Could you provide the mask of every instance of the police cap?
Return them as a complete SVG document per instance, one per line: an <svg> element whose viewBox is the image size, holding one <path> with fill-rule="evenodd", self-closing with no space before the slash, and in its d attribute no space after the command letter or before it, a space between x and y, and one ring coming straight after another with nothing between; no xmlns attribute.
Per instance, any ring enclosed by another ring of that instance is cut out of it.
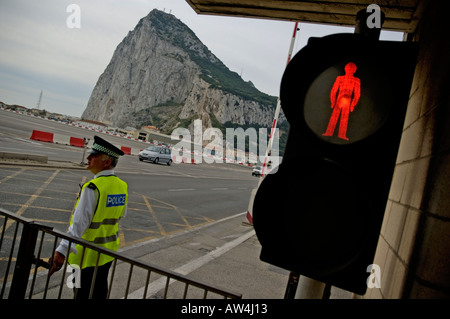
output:
<svg viewBox="0 0 450 319"><path fill-rule="evenodd" d="M107 141L98 136L94 136L94 141L90 155L102 154L106 154L112 157L117 158L120 156L124 155L124 152Z"/></svg>

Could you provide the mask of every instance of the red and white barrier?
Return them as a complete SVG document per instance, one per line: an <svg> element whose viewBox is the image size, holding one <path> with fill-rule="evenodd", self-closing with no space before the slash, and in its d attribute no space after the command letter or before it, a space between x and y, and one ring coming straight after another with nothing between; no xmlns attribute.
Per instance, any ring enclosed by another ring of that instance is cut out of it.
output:
<svg viewBox="0 0 450 319"><path fill-rule="evenodd" d="M85 148L84 139L80 138L67 136L62 134L33 130L32 134L30 139L40 141L73 146L83 148ZM176 163L197 164L202 163L202 158L197 157L203 154L196 152L191 152L191 154L183 154L183 156L175 156L174 154L172 160ZM138 155L142 148L134 148L123 146L121 146L121 150L127 155ZM230 159L223 158L224 163L234 163L244 165L243 163L239 163L234 161ZM209 158L215 158L212 156L208 155ZM193 156L194 154L198 156Z"/></svg>
<svg viewBox="0 0 450 319"><path fill-rule="evenodd" d="M33 130L32 137L31 135L30 139L40 141L60 144L73 146L78 147L84 147L84 140L80 138L70 137L65 135L48 132ZM89 127L80 123L70 123L60 122L65 124L94 131L105 134L121 137L127 139L132 139L143 143L144 144L154 144L161 145L156 141L154 142L144 141L122 134L112 133L99 127L97 128ZM51 119L41 116L32 115L31 113L27 112L16 111L0 107L0 110L8 111L24 115L38 117L49 120L56 121ZM138 155L142 149L136 148L131 148L127 147L129 148L125 148L124 153L130 155ZM203 160L197 161L192 157L183 157L180 163L184 163L199 164ZM251 167L254 165L248 164L248 165L223 157L223 163L234 163L249 166L247 167ZM213 158L220 160L220 158L216 156L212 156L208 154L208 157ZM203 154L196 154L201 156Z"/></svg>
<svg viewBox="0 0 450 319"><path fill-rule="evenodd" d="M40 141L53 143L53 137L54 137L53 133L46 132L35 130L34 129L30 138L31 140L35 140Z"/></svg>
<svg viewBox="0 0 450 319"><path fill-rule="evenodd" d="M32 140L34 140L46 142L58 144L68 145L76 147L85 148L85 142L83 138L72 137L61 134L54 133L35 130L34 129L30 138ZM121 150L127 155L137 155L141 149L132 149L131 147L121 146Z"/></svg>
<svg viewBox="0 0 450 319"><path fill-rule="evenodd" d="M53 143L58 144L66 145L70 145L70 141L71 137L65 135L59 134L54 134L54 136Z"/></svg>
<svg viewBox="0 0 450 319"><path fill-rule="evenodd" d="M73 137L70 137L70 142L69 140L70 146L80 147L83 148L85 147L84 140L85 139Z"/></svg>
<svg viewBox="0 0 450 319"><path fill-rule="evenodd" d="M124 153L125 154L127 155L131 155L131 148L129 147L122 146L121 149Z"/></svg>

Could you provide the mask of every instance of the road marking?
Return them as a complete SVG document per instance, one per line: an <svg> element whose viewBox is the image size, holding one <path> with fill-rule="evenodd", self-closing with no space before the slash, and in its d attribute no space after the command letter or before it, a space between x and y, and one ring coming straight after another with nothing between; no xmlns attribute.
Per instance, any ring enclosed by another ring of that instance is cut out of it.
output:
<svg viewBox="0 0 450 319"><path fill-rule="evenodd" d="M21 169L20 170L16 172L11 175L7 176L1 180L0 179L0 184L12 178L13 178L18 175L22 173L25 169L23 168Z"/></svg>
<svg viewBox="0 0 450 319"><path fill-rule="evenodd" d="M202 229L230 219L238 217L246 214L248 212L244 212L229 216L219 220L213 221L212 220L200 225L201 226L194 226L185 230L168 235L164 237L160 237L154 238L131 245L124 247L119 249L118 252L124 252L131 249L138 248L142 246L158 242L158 241L166 239L170 239L176 237L189 233L189 232L198 231Z"/></svg>
<svg viewBox="0 0 450 319"><path fill-rule="evenodd" d="M159 200L158 199L149 197L152 201L155 201L167 206L171 207L172 209L176 211L179 216L183 221L188 228L192 227L188 221L183 215L180 211L178 207L178 206L171 204L170 203ZM155 206L154 204L153 206Z"/></svg>
<svg viewBox="0 0 450 319"><path fill-rule="evenodd" d="M183 189L168 189L169 192L173 192L184 191L193 191L196 189L190 188L187 188Z"/></svg>
<svg viewBox="0 0 450 319"><path fill-rule="evenodd" d="M17 140L28 143L36 145L42 145L39 143L35 142L31 140L27 140L22 138L14 138Z"/></svg>
<svg viewBox="0 0 450 319"><path fill-rule="evenodd" d="M19 210L14 213L21 216L24 213L26 209L30 207L33 202L37 199L44 190L53 180L60 172L62 170L58 169L36 190L36 191L27 201L27 202L22 205ZM8 221L6 228L7 229L10 227L13 222L14 221Z"/></svg>
<svg viewBox="0 0 450 319"><path fill-rule="evenodd" d="M158 221L158 219L146 196L142 195L144 201L149 211L153 218L155 223L157 226L159 230L160 234L164 236L167 235L167 234L165 230L162 226Z"/></svg>
<svg viewBox="0 0 450 319"><path fill-rule="evenodd" d="M40 149L42 150L37 151L31 150L27 150L26 153L28 155L36 155L49 154L53 155L54 154L58 154L55 152L47 151ZM7 152L8 151L21 151L22 154L24 152L24 150L20 148L2 147L0 149L3 151Z"/></svg>
<svg viewBox="0 0 450 319"><path fill-rule="evenodd" d="M22 215L25 210L36 200L43 191L53 180L60 172L62 170L58 169L44 182L28 200L25 204L22 205L20 209L15 213L18 215Z"/></svg>
<svg viewBox="0 0 450 319"><path fill-rule="evenodd" d="M228 190L228 188L211 188L211 190L217 191L224 190Z"/></svg>
<svg viewBox="0 0 450 319"><path fill-rule="evenodd" d="M254 235L256 231L252 230L230 242L227 243L222 246L217 248L205 255L198 258L194 259L179 267L173 270L173 271L183 275L186 275L194 271L224 254L225 253L236 247ZM150 297L152 296L165 287L167 282L167 277L162 277L157 280L151 283L148 287L146 295ZM129 299L142 299L144 295L145 290L145 286L144 286L131 293L126 297ZM175 282L175 280L171 280L169 284Z"/></svg>

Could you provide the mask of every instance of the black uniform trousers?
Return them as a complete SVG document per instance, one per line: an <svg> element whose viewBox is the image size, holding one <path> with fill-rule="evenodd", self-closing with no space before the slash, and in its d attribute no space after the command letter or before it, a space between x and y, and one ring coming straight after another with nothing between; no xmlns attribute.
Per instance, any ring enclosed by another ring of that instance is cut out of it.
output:
<svg viewBox="0 0 450 319"><path fill-rule="evenodd" d="M108 292L108 274L112 261L101 266L97 266L97 271L92 298L93 299L106 299ZM76 296L75 299L80 300L89 298L91 287L92 281L95 271L95 267L87 267L81 270L80 284L80 288L74 288Z"/></svg>

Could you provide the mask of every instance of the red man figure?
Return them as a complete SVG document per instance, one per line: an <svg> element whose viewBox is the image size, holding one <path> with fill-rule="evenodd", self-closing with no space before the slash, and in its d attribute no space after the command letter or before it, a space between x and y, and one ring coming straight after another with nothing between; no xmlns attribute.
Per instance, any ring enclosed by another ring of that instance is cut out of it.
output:
<svg viewBox="0 0 450 319"><path fill-rule="evenodd" d="M360 79L353 76L357 68L354 63L350 62L345 67L345 75L337 77L332 88L330 96L331 103L331 107L333 110L326 132L321 135L326 136L333 136L334 131L340 115L340 123L338 133L338 137L345 140L349 140L346 135L348 123L349 112L353 112L354 109L360 97Z"/></svg>

